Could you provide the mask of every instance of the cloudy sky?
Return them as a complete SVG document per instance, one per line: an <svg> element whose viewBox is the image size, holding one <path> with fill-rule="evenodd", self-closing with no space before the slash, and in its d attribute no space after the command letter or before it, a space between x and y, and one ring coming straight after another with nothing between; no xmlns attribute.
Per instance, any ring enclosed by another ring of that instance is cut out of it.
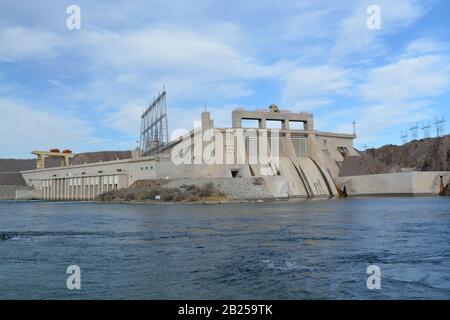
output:
<svg viewBox="0 0 450 320"><path fill-rule="evenodd" d="M450 102L450 19L450 3L445 0L415 1L411 0L331 1L320 0L302 1L233 0L93 1L36 0L32 2L0 0L0 157L29 158L31 149L68 148L78 152L101 150L127 150L135 147L139 134L141 112L164 84L168 92L169 129L191 128L206 104L218 126L231 126L231 110L237 107L264 108L273 103L294 111L314 112L316 129L351 133L353 120L357 121L356 147L401 143L400 133L417 121L420 125L448 113ZM67 6L77 4L81 10L81 29L69 30L66 26ZM369 30L366 26L368 5L377 5L381 10L381 30Z"/></svg>

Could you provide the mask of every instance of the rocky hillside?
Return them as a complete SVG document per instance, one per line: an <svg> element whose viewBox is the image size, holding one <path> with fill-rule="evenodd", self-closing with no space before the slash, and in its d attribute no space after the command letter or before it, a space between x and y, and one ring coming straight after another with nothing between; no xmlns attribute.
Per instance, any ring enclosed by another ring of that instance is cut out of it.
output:
<svg viewBox="0 0 450 320"><path fill-rule="evenodd" d="M344 176L368 174L373 174L404 171L405 170L428 171L450 171L450 135L442 137L414 140L404 145L399 146L395 145L386 145L379 148L368 149L364 152L360 152L360 157L348 157L344 160L340 172L340 176Z"/></svg>
<svg viewBox="0 0 450 320"><path fill-rule="evenodd" d="M131 158L131 151L100 151L102 152L97 152L81 153L76 155L71 161L72 164L77 165L77 164L92 163L103 161L122 160Z"/></svg>

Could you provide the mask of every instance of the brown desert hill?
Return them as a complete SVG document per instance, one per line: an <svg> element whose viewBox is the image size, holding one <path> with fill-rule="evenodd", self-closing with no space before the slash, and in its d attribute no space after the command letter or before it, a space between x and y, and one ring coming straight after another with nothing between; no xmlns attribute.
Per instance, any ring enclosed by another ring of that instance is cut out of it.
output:
<svg viewBox="0 0 450 320"><path fill-rule="evenodd" d="M27 170L31 170L36 168L36 160L34 159L0 159L0 172L17 172ZM49 159L46 159L46 167L50 168L52 167L56 167L60 165L60 160L51 158L47 158Z"/></svg>
<svg viewBox="0 0 450 320"><path fill-rule="evenodd" d="M339 175L344 176L398 172L406 170L425 171L450 171L450 134L442 137L430 138L415 140L401 146L395 145L386 145L379 148L372 148L360 153L360 157L356 156L347 157L343 162Z"/></svg>
<svg viewBox="0 0 450 320"><path fill-rule="evenodd" d="M29 170L37 167L36 166L35 162L36 163L34 159L0 159L0 172L18 172L24 170Z"/></svg>
<svg viewBox="0 0 450 320"><path fill-rule="evenodd" d="M89 163L101 162L106 161L119 160L128 159L132 157L131 151L102 151L100 152L92 152L82 153L75 155L73 159L71 160L71 164L75 165Z"/></svg>
<svg viewBox="0 0 450 320"><path fill-rule="evenodd" d="M0 172L0 185L19 185L23 186L26 185L25 181L22 176L19 172Z"/></svg>
<svg viewBox="0 0 450 320"><path fill-rule="evenodd" d="M25 183L22 177L19 173L20 171L36 169L36 159L0 159L0 185L24 185ZM103 161L119 160L131 158L131 151L102 151L98 152L89 152L77 154L71 160L71 164L75 165L80 164L91 163ZM57 167L61 165L60 159L52 158L47 158L45 162L47 168Z"/></svg>

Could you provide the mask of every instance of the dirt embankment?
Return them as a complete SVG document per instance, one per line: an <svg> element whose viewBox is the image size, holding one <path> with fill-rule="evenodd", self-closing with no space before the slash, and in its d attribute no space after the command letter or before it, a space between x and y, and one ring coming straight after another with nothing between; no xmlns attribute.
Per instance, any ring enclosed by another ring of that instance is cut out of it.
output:
<svg viewBox="0 0 450 320"><path fill-rule="evenodd" d="M130 187L100 195L97 199L98 201L115 202L126 202L130 201L149 202L211 202L248 201L255 201L274 198L272 192L267 188L265 180L259 177L253 177L251 178L191 178L160 180L141 180L137 181Z"/></svg>
<svg viewBox="0 0 450 320"><path fill-rule="evenodd" d="M388 145L377 148L368 149L364 152L360 152L360 157L355 156L346 158L343 163L339 175L344 176L398 172L406 170L425 171L450 171L450 135L442 137L414 140L404 145L399 146L395 145Z"/></svg>
<svg viewBox="0 0 450 320"><path fill-rule="evenodd" d="M208 183L204 185L200 186L192 184L183 184L179 187L171 187L167 185L168 180L142 180L136 182L129 187L115 191L106 192L98 196L96 200L104 202L128 202L132 201L147 202L159 201L168 202L179 202L222 201L227 200L227 197L216 188L213 183Z"/></svg>

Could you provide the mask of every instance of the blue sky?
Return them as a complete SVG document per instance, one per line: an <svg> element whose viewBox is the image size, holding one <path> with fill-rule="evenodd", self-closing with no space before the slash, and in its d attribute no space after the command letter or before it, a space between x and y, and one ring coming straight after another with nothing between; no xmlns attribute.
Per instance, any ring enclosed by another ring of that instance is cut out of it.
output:
<svg viewBox="0 0 450 320"><path fill-rule="evenodd" d="M264 108L273 103L293 111L309 111L314 113L316 130L352 133L352 120L357 121L356 147L401 143L400 133L416 122L420 125L448 113L450 102L450 22L448 18L450 3L446 1L381 0L361 1L249 1L178 0L154 1L61 1L38 0L29 3L7 0L0 0L0 157L29 158L31 149L68 148L76 152L103 150L126 150L134 148L139 137L140 113L164 85L168 92L169 131L181 128L190 129L206 104L217 126L231 126L231 110L237 107ZM70 30L66 28L67 8L72 3L81 8L81 30ZM381 30L369 30L366 25L368 5L378 5L381 10Z"/></svg>

